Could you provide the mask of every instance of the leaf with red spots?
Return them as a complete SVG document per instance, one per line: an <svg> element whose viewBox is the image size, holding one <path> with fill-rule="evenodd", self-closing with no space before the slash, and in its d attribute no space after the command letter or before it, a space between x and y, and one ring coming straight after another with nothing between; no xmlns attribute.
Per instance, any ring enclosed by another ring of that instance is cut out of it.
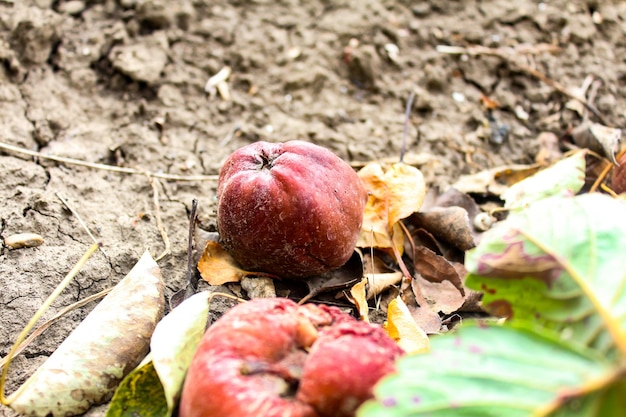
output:
<svg viewBox="0 0 626 417"><path fill-rule="evenodd" d="M483 291L483 307L494 314L520 320L527 320L548 328L556 329L572 343L594 348L605 354L626 356L626 244L626 201L599 194L586 194L576 197L553 197L533 203L529 208L509 215L507 219L485 234L479 246L466 254L466 266L469 273L465 284L470 288Z"/></svg>
<svg viewBox="0 0 626 417"><path fill-rule="evenodd" d="M357 417L456 417L479 416L495 417L560 416L591 416L620 417L626 407L623 382L619 382L619 369L592 351L577 348L558 339L558 335L548 332L537 332L528 326L494 325L489 326L472 323L463 325L457 332L433 338L430 353L406 356L397 362L397 372L383 379L375 389L375 399L364 404L358 411Z"/></svg>

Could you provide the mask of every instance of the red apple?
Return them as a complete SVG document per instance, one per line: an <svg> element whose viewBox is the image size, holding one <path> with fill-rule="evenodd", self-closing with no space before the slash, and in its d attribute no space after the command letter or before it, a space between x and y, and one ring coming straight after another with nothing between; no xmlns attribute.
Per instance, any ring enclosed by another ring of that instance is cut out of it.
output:
<svg viewBox="0 0 626 417"><path fill-rule="evenodd" d="M304 141L291 141L284 143L255 142L234 152L225 162L220 172L217 192L218 202L217 214L219 231L222 245L243 268L253 271L261 271L287 278L312 276L338 268L346 262L353 253L362 223L364 206L367 200L367 193L361 180L347 163L327 149Z"/></svg>
<svg viewBox="0 0 626 417"><path fill-rule="evenodd" d="M394 370L394 361L403 352L380 327L361 322L333 307L310 305L300 306L287 299L276 298L272 299L256 299L233 308L208 329L196 351L184 383L179 417L353 417L359 404L372 397L373 386L381 377Z"/></svg>

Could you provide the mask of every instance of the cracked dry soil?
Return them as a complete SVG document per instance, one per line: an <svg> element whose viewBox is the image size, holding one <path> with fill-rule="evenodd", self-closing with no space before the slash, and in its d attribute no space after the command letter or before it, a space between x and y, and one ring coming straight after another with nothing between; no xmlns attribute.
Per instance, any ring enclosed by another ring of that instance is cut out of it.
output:
<svg viewBox="0 0 626 417"><path fill-rule="evenodd" d="M0 13L0 141L21 148L88 161L176 175L216 175L222 161L236 148L257 140L280 141L302 138L327 147L354 164L399 156L404 125L404 106L411 91L417 94L410 117L407 161L421 168L430 187L444 191L461 175L508 163L532 163L539 149L537 138L544 131L563 137L569 128L580 124L581 116L565 107L569 99L507 61L493 56L456 56L439 53L436 45L511 47L549 43L561 47L557 54L540 53L524 61L568 88L578 88L589 74L599 81L594 103L608 125L624 128L626 116L626 1L425 1L341 0L337 1L191 0L1 0ZM28 319L89 246L91 239L58 196L65 198L77 211L106 250L96 254L44 317L49 318L63 307L117 283L147 248L155 257L165 248L156 225L153 189L148 178L62 163L4 150L0 152L0 232L2 239L19 232L35 232L46 239L40 247L11 250L3 244L0 251L0 355L4 356ZM161 181L157 185L162 222L171 242L171 254L160 262L170 295L184 285L188 215L193 198L199 199L201 224L208 229L215 228L215 181ZM69 314L25 350L11 367L9 392L23 382L94 306L90 305ZM228 82L231 100L204 92L206 81L227 65L233 70ZM480 98L485 95L500 104L489 116ZM0 408L0 416L14 416L10 409ZM103 415L104 407L98 407L88 414ZM497 132L506 133L499 145Z"/></svg>

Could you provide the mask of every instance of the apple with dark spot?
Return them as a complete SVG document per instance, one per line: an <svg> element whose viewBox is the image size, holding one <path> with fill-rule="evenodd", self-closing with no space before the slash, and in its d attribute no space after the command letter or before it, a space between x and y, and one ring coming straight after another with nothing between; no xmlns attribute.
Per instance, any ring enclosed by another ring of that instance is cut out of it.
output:
<svg viewBox="0 0 626 417"><path fill-rule="evenodd" d="M353 253L362 223L367 194L364 185L350 165L326 148L304 141L295 140L282 143L256 142L238 149L225 162L220 172L217 192L218 206L217 211L218 229L222 245L243 268L250 271L263 272L285 278L298 278L316 275L336 269L346 263Z"/></svg>
<svg viewBox="0 0 626 417"><path fill-rule="evenodd" d="M195 352L184 383L180 405L179 417L353 417L358 407L365 401L373 397L373 388L379 379L395 370L395 360L403 354L402 349L378 326L359 321L335 307L309 304L301 306L286 298L257 299L235 306L208 329Z"/></svg>

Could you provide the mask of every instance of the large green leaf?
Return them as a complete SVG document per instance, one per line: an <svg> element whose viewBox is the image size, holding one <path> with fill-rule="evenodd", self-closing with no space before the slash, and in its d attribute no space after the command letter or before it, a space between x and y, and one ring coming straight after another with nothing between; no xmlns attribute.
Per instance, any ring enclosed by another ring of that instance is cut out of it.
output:
<svg viewBox="0 0 626 417"><path fill-rule="evenodd" d="M594 348L613 357L626 355L626 221L626 201L599 194L587 194L575 197L553 197L533 203L529 208L509 215L507 219L485 234L478 247L467 253L466 266L469 272L466 282L467 287L482 291L484 307L494 314L524 320L531 320L544 326L558 330L564 340Z"/></svg>
<svg viewBox="0 0 626 417"><path fill-rule="evenodd" d="M530 328L519 325L489 326L474 323L463 325L456 333L432 338L431 353L404 357L398 363L398 372L382 380L375 389L375 400L365 403L357 413L357 417L407 417L411 416L448 417L513 417L558 415L571 417L586 416L619 417L626 408L626 390L623 382L619 382L620 371L593 351L579 350L544 331L540 333Z"/></svg>

